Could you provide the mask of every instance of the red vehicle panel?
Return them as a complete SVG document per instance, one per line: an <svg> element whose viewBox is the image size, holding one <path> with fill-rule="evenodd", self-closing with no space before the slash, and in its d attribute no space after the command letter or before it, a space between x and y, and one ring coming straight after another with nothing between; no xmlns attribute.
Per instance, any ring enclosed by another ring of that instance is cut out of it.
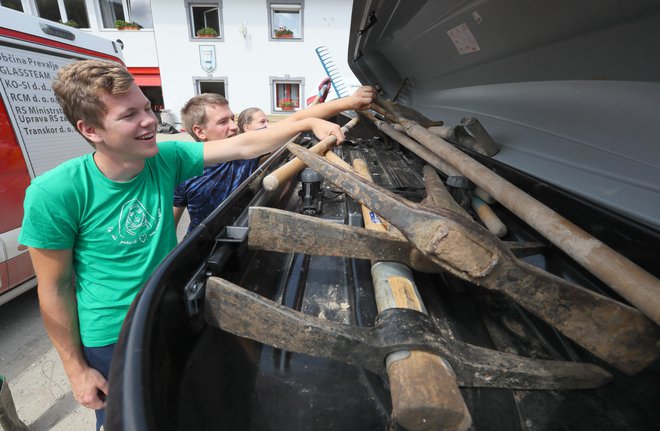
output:
<svg viewBox="0 0 660 431"><path fill-rule="evenodd" d="M54 167L65 160L87 153L91 150L87 142L78 135L63 115L50 88L50 83L60 67L76 59L99 58L122 62L122 52L114 42L60 24L8 9L3 8L0 18L0 238L0 304L35 286L36 280L30 258L25 247L19 244L17 240L22 221L25 192L32 178Z"/></svg>
<svg viewBox="0 0 660 431"><path fill-rule="evenodd" d="M23 214L23 207L22 205L26 188L29 184L30 178L21 149L18 144L16 138L12 125L9 120L4 103L0 105L0 163L3 167L0 171L0 201L3 207L2 214L0 218L0 232L5 232L16 228L21 225Z"/></svg>

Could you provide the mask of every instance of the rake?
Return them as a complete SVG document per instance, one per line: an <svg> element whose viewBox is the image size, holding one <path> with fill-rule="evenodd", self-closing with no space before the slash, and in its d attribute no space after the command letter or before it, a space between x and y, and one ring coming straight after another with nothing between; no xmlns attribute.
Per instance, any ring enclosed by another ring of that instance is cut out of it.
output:
<svg viewBox="0 0 660 431"><path fill-rule="evenodd" d="M327 75L331 78L332 85L338 98L346 96L347 89L327 47L323 46L318 46L315 50Z"/></svg>

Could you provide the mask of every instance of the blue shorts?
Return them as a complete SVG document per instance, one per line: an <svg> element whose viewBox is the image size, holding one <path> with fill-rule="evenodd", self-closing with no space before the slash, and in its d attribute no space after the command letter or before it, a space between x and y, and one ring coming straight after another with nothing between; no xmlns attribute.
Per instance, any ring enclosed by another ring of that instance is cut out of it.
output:
<svg viewBox="0 0 660 431"><path fill-rule="evenodd" d="M108 346L96 347L87 347L83 346L83 354L89 366L99 371L107 380L109 375L110 366L114 349L116 344L106 345ZM97 422L96 423L96 430L99 431L104 423L104 409L98 409L100 410L95 410Z"/></svg>

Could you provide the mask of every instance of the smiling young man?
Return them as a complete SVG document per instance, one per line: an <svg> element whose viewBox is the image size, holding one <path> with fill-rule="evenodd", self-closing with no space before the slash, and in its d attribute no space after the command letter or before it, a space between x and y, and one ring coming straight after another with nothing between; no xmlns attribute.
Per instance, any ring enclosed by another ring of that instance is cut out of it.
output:
<svg viewBox="0 0 660 431"><path fill-rule="evenodd" d="M234 160L205 167L202 175L191 178L178 185L174 192L174 210L175 226L179 221L185 209L188 209L190 220L188 231L192 230L209 214L259 166L259 156L246 160ZM185 130L198 142L229 138L237 135L239 130L227 100L221 95L214 93L206 93L192 97L184 106L181 111L182 124Z"/></svg>
<svg viewBox="0 0 660 431"><path fill-rule="evenodd" d="M148 101L124 66L107 61L85 60L62 67L52 85L64 113L73 126L95 148L93 153L70 160L34 179L27 191L24 204L25 212L19 242L28 246L37 277L40 307L45 327L62 360L74 396L83 406L97 410L97 430L103 425L105 399L108 389L107 379L112 353L127 311L135 296L156 267L177 243L172 210L174 187L189 177L200 175L204 166L237 159L249 159L277 148L300 131L312 130L320 139L332 133L343 142L343 134L337 125L316 119L307 119L254 136L241 135L223 140L204 143L176 142L155 143L157 121Z"/></svg>
<svg viewBox="0 0 660 431"><path fill-rule="evenodd" d="M177 225L186 206L190 216L189 232L197 226L244 181L249 177L259 164L259 157L247 160L235 160L206 167L202 175L191 178L176 187L173 211ZM183 126L195 140L203 142L223 139L234 136L239 132L239 127L226 99L219 94L207 93L192 97L182 108L181 115ZM353 95L303 109L269 127L270 128L288 127L290 123L310 118L329 118L346 110L365 110L375 98L375 90L371 87L360 87ZM255 108L262 114L259 130L268 128L267 118L261 109Z"/></svg>

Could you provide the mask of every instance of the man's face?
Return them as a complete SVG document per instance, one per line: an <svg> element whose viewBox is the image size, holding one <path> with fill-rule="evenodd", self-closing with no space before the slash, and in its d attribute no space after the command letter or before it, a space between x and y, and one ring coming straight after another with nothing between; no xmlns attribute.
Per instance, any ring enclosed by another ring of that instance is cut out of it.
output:
<svg viewBox="0 0 660 431"><path fill-rule="evenodd" d="M94 143L98 151L109 157L119 160L128 161L143 160L157 154L156 135L157 120L155 115L152 111L150 102L144 95L137 85L133 84L128 92L115 95L106 94L102 95L101 99L105 106L107 111L101 123L101 127L92 127L87 130L92 134L88 136Z"/></svg>
<svg viewBox="0 0 660 431"><path fill-rule="evenodd" d="M209 141L223 139L237 135L238 127L234 121L234 115L228 105L213 105L206 107L206 123L201 126L195 125L193 130L198 137L203 141Z"/></svg>

